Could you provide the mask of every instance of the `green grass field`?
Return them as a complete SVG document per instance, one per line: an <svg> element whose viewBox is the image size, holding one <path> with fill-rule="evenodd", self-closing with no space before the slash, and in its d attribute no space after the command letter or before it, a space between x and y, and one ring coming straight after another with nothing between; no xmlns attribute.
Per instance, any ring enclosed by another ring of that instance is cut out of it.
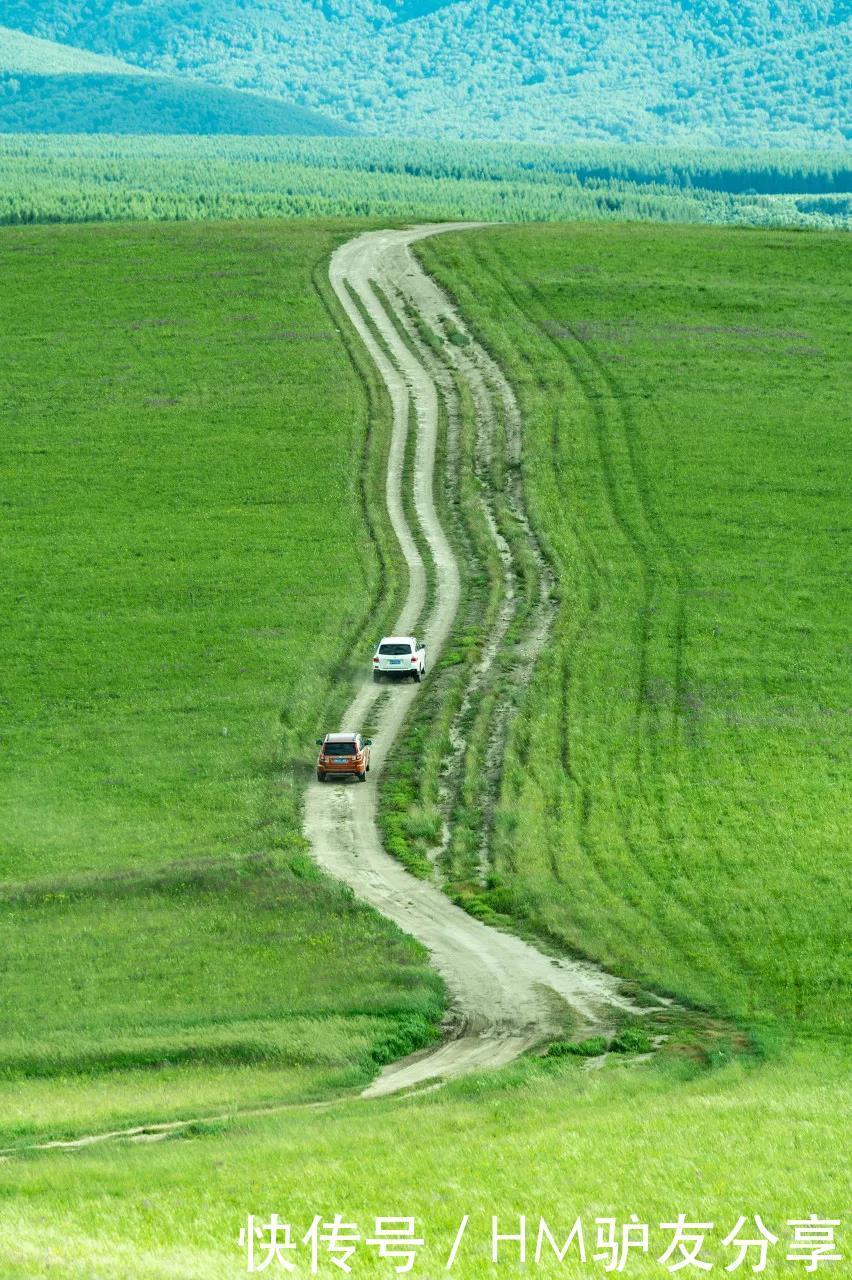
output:
<svg viewBox="0 0 852 1280"><path fill-rule="evenodd" d="M341 232L242 226L7 232L2 238L3 272L11 300L4 323L6 362L2 480L8 498L2 568L6 725L3 766L15 780L5 795L0 876L14 881L290 847L295 827L292 776L321 725L331 683L378 591L379 567L364 528L358 481L367 405L338 331L312 286L311 273Z"/></svg>
<svg viewBox="0 0 852 1280"><path fill-rule="evenodd" d="M443 997L418 948L319 875L305 855L299 824L299 789L312 761L313 740L349 693L364 617L391 608L398 585L384 555L382 525L364 529L364 495L382 477L385 421L379 408L367 433L368 395L312 277L343 227L249 225L6 231L0 245L9 302L4 315L3 443L0 449L6 535L2 545L3 686L0 1007L0 1143L243 1103L312 1096L366 1081L389 1052L427 1038Z"/></svg>
<svg viewBox="0 0 852 1280"><path fill-rule="evenodd" d="M125 1274L145 1280L232 1280L246 1273L245 1255L236 1244L248 1214L276 1213L301 1237L317 1213L330 1221L336 1212L371 1236L376 1215L414 1216L424 1241L413 1275L441 1276L463 1214L470 1214L469 1232L451 1274L481 1278L529 1273L573 1278L603 1274L602 1264L592 1262L596 1216L653 1223L652 1250L658 1257L671 1238L657 1227L684 1212L688 1221L713 1223L703 1256L714 1259L718 1273L736 1256L720 1244L742 1215L758 1215L779 1240L764 1274L789 1280L806 1273L801 1265L784 1264L790 1220L812 1213L840 1218L848 1191L849 1163L838 1139L849 1119L847 1064L835 1049L819 1057L806 1052L756 1068L735 1063L710 1072L672 1063L588 1073L563 1060L524 1060L498 1073L469 1078L419 1100L343 1104L323 1113L294 1111L271 1119L224 1124L204 1134L142 1147L112 1146L67 1155L45 1154L0 1166L0 1274L14 1279ZM497 1268L489 1263L491 1214L499 1215L501 1231L515 1231L522 1212L533 1240L542 1214L561 1243L578 1216L583 1220L589 1257L582 1267L572 1252L561 1265L546 1250L541 1262L520 1269L508 1244ZM383 1276L394 1272L361 1243L351 1273ZM624 1274L646 1279L670 1274L651 1257L631 1256ZM842 1276L843 1267L826 1265L818 1274ZM334 1275L339 1270L325 1258L319 1274ZM305 1248L298 1255L308 1275Z"/></svg>
<svg viewBox="0 0 852 1280"><path fill-rule="evenodd" d="M552 641L517 715L504 766L496 823L490 900L494 906L619 971L751 1024L833 1036L845 1025L849 1007L847 856L848 675L842 622L848 598L840 541L846 506L845 380L848 374L844 237L760 232L588 227L504 230L435 239L419 250L514 380L525 416L524 476L531 512L558 573L561 604Z"/></svg>
<svg viewBox="0 0 852 1280"><path fill-rule="evenodd" d="M0 1164L0 1276L225 1280L246 1273L236 1236L247 1215L277 1213L303 1234L315 1214L342 1214L368 1235L378 1214L415 1215L425 1241L414 1275L440 1276L463 1213L471 1230L453 1270L464 1278L520 1273L509 1252L489 1262L490 1214L512 1232L520 1212L564 1235L580 1215L593 1253L595 1217L649 1221L656 1255L668 1241L657 1225L677 1218L713 1223L706 1252L720 1272L733 1259L720 1242L741 1216L758 1214L781 1241L765 1274L791 1280L805 1269L784 1262L791 1218L843 1216L851 1170L841 1136L849 1121L842 709L841 556L846 242L837 235L631 226L513 227L438 239L419 250L513 380L525 414L524 477L528 506L559 579L556 629L514 719L496 802L491 880L477 892L494 914L724 1018L718 1043L681 1041L647 1062L613 1060L591 1073L573 1058L531 1058L417 1098L365 1103L344 1096L384 1058L428 1037L442 998L419 950L312 870L298 832L299 791L318 723L347 696L364 618L389 612L397 595L376 503L386 425L374 388L369 399L315 287L343 225L263 224L11 230L0 235L2 267L15 284L6 348L12 358L2 462L11 537L3 543L5 838L0 899L0 1146L191 1114L220 1118L158 1143L21 1154ZM535 1273L574 1277L604 1273L600 1263L544 1258ZM241 1118L238 1108L324 1099L330 1107ZM668 1274L652 1255L632 1259L624 1274L650 1278ZM322 543L329 506L348 537ZM357 1271L393 1274L362 1246Z"/></svg>

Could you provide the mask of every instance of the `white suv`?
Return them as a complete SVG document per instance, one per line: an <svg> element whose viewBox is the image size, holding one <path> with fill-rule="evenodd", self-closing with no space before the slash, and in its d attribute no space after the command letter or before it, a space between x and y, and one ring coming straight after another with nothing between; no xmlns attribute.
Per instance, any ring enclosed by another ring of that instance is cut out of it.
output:
<svg viewBox="0 0 852 1280"><path fill-rule="evenodd" d="M426 673L426 648L414 636L388 636L381 639L373 658L373 679L378 684L383 677L411 677L418 683Z"/></svg>

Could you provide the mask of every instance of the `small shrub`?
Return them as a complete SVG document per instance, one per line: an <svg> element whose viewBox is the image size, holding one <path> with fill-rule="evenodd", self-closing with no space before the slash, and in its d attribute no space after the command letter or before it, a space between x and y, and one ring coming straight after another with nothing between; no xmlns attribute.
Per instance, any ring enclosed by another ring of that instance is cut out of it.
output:
<svg viewBox="0 0 852 1280"><path fill-rule="evenodd" d="M410 1014L401 1018L390 1027L384 1037L372 1046L369 1054L371 1062L380 1066L396 1061L436 1041L440 1034L429 1018L420 1014Z"/></svg>
<svg viewBox="0 0 852 1280"><path fill-rule="evenodd" d="M439 843L441 836L441 817L439 811L432 809L428 810L418 806L404 816L403 822L406 833L411 839L418 839L433 844Z"/></svg>
<svg viewBox="0 0 852 1280"><path fill-rule="evenodd" d="M555 1041L548 1048L546 1057L561 1057L566 1056L589 1057L598 1056L607 1051L606 1039L602 1036L594 1036L578 1042L562 1041Z"/></svg>
<svg viewBox="0 0 852 1280"><path fill-rule="evenodd" d="M653 1046L651 1040L646 1031L637 1027L628 1027L621 1031L611 1041L609 1047L612 1052L624 1054L637 1054L650 1052Z"/></svg>

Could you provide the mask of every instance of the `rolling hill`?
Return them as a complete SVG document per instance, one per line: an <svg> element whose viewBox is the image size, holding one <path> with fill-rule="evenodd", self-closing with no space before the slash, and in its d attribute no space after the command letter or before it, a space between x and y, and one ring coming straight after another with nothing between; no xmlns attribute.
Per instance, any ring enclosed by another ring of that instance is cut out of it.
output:
<svg viewBox="0 0 852 1280"><path fill-rule="evenodd" d="M131 7L116 0L8 0L5 21L23 30L171 75L184 75L230 88L273 94L372 134L540 141L672 142L705 145L841 145L848 136L849 22L847 6L835 0L780 0L771 6L763 0L626 1L616 8L601 0L577 0L569 6L556 0L367 0L214 0L202 8L188 0L142 0Z"/></svg>
<svg viewBox="0 0 852 1280"><path fill-rule="evenodd" d="M339 135L351 133L351 128L316 111L261 94L240 91L178 77L157 74L117 59L0 27L0 132L85 133L137 134L141 133L265 135Z"/></svg>
<svg viewBox="0 0 852 1280"><path fill-rule="evenodd" d="M0 228L4 389L0 458L4 490L0 902L0 1273L5 1280L228 1279L247 1272L237 1233L279 1206L300 1242L316 1217L345 1212L360 1245L352 1276L390 1277L365 1244L379 1210L403 1210L421 1229L416 1276L438 1277L469 1214L452 1280L519 1274L517 1239L503 1239L498 1268L487 1261L494 1220L532 1241L541 1214L559 1248L577 1219L591 1244L602 1213L647 1224L654 1253L627 1256L626 1275L650 1278L684 1208L702 1224L714 1278L737 1260L728 1233L753 1212L775 1240L764 1275L779 1280L807 1274L784 1258L802 1214L838 1217L850 1180L841 1134L849 1108L844 735L849 698L838 546L844 503L848 237L787 231L623 225L505 226L436 238L421 256L458 301L462 323L485 341L519 397L528 511L552 552L555 616L537 663L524 647L539 599L529 541L510 501L520 476L510 438L443 379L444 431L433 480L465 580L446 662L434 663L382 790L401 807L411 841L439 840L445 811L453 843L438 853L448 888L480 918L547 932L555 958L580 950L676 997L658 1054L619 1055L589 1072L572 1036L546 1053L395 1100L345 1098L429 1031L441 996L418 948L318 873L300 839L300 800L317 729L336 718L406 584L385 511L390 413L338 312L326 310L328 252L364 224L291 221ZM400 352L474 364L462 330L423 310L400 308ZM550 1245L536 1277L592 1276L573 1245L562 1266ZM495 679L458 703L497 631ZM508 577L489 537L489 509L514 561ZM435 754L449 756L445 797L417 789L436 778ZM34 1143L78 1140L79 1149L21 1150Z"/></svg>

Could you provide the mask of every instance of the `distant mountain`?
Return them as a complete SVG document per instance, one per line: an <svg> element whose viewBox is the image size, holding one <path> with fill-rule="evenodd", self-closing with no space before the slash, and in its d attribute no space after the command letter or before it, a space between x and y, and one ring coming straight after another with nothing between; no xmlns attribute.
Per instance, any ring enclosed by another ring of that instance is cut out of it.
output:
<svg viewBox="0 0 852 1280"><path fill-rule="evenodd" d="M37 74L97 73L104 74L140 74L139 68L113 57L104 56L78 48L60 44L52 40L38 38L19 31L0 26L0 70ZM5 10L0 0L0 12Z"/></svg>
<svg viewBox="0 0 852 1280"><path fill-rule="evenodd" d="M0 132L125 133L303 135L339 135L353 132L350 127L303 106L296 106L270 97L148 72L122 61L0 27Z"/></svg>
<svg viewBox="0 0 852 1280"><path fill-rule="evenodd" d="M848 137L851 24L846 0L508 0L203 0L3 0L4 20L17 28L171 75L184 75L231 88L270 94L326 113L360 131L384 135L554 141L602 141L732 145L841 146Z"/></svg>

